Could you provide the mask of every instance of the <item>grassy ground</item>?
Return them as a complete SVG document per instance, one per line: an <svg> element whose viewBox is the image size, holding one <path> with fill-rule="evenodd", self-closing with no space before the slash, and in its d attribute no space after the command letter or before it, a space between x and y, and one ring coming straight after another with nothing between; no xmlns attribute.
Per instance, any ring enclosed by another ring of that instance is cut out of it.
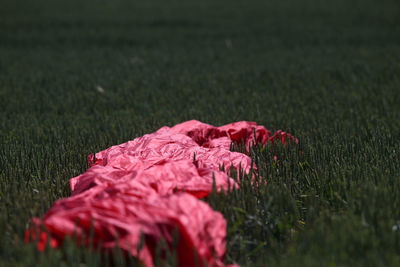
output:
<svg viewBox="0 0 400 267"><path fill-rule="evenodd" d="M89 265L96 265L96 256L68 246L62 250L38 254L32 246L23 244L24 229L31 216L41 216L55 200L69 195L68 179L87 170L86 155L153 131L164 125L171 125L193 118L216 125L242 120L256 121L272 130L283 129L295 134L302 142L296 148L256 147L252 155L269 185L257 191L248 184L242 184L242 190L227 195L213 195L206 200L223 213L228 222L227 262L249 266L334 265L400 265L400 4L397 0L279 1L149 1L138 3L123 0L63 1L19 1L3 0L0 9L0 151L0 265L21 266L54 266L60 260L67 266L76 266L81 258ZM275 166L270 158L274 153L279 156L280 164Z"/></svg>

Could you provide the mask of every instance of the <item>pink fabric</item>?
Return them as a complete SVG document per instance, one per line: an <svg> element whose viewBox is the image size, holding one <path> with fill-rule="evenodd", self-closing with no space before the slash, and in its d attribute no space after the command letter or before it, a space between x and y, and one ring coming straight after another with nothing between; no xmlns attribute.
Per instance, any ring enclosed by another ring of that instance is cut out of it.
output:
<svg viewBox="0 0 400 267"><path fill-rule="evenodd" d="M169 245L172 245L174 229L179 233L179 240L177 248L180 266L195 266L195 252L199 262L212 266L223 266L221 259L225 252L225 241L226 223L221 214L212 210L206 203L186 193L180 193L161 196L151 189L144 188L133 180L128 183L122 183L111 186L97 186L78 195L57 201L54 205L43 217L43 225L51 234L51 243L53 247L58 247L63 241L66 235L73 236L75 232L79 242L89 243L87 238L90 233L90 225L94 226L94 247L98 246L100 241L103 249L115 247L117 243L116 239L118 236L118 245L122 249L141 259L146 266L153 266L153 259L157 244L163 237ZM137 256L137 246L140 242L141 233L143 234L145 243ZM35 223L40 224L36 219Z"/></svg>
<svg viewBox="0 0 400 267"><path fill-rule="evenodd" d="M248 173L252 167L250 157L244 154L230 151L231 142L244 143L248 148L252 143L259 142L263 143L279 141L285 143L289 141L298 142L291 134L279 131L272 135L269 130L252 122L239 122L217 127L192 120L170 127L163 127L157 131L105 150L89 156L89 161L93 166L84 173L70 180L72 196L58 201L54 205L44 216L41 222L37 217L32 220L32 228L26 232L39 241L39 249L43 250L48 236L39 230L39 226L44 226L50 234L50 244L54 247L58 247L67 235L73 236L75 230L81 240L88 235L92 219L94 223L94 238L95 244L101 243L103 249L115 247L117 236L121 248L142 260L146 266L153 266L153 259L157 242L163 237L171 246L173 231L178 231L180 237L177 250L179 266L195 266L196 260L202 264L213 266L222 266L225 249L226 222L220 213L213 211L208 205L199 199L209 194L212 190L214 180L219 191L234 187L238 188L238 184L220 169L223 165L228 172L230 167L239 168ZM137 246L142 232L145 237L144 247L137 256Z"/></svg>

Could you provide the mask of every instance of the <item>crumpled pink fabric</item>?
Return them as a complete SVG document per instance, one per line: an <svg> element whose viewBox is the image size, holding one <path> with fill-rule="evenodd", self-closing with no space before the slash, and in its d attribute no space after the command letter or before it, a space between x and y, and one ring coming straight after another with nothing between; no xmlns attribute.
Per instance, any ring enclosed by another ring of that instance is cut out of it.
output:
<svg viewBox="0 0 400 267"><path fill-rule="evenodd" d="M214 178L218 190L224 189L226 191L229 187L237 187L237 183L220 168L224 166L227 171L232 166L238 170L240 165L241 170L248 173L252 167L256 170L256 166L251 166L251 158L244 154L230 151L231 142L242 143L248 147L253 143L266 143L278 140L284 143L288 140L296 142L294 137L279 130L273 135L262 126L258 126L255 122L249 122L245 121L233 123L218 127L192 120L177 125L171 128L166 126L151 134L147 134L133 140L107 149L89 156L89 162L99 167L90 169L85 173L70 180L73 195L105 182L110 183L119 182L119 180L136 179L155 188L160 194L171 193L175 191L187 191L200 198L206 196L211 192Z"/></svg>
<svg viewBox="0 0 400 267"><path fill-rule="evenodd" d="M43 250L48 238L47 234L38 230L42 225L47 229L51 246L58 247L67 235L71 236L76 232L81 239L89 234L92 220L94 228L94 243L105 249L114 247L118 237L118 245L124 250L139 258L147 266L153 266L154 254L158 241L164 238L171 247L172 241L172 232L177 231L179 235L177 254L179 266L194 266L198 263L211 266L224 266L223 261L225 250L226 222L220 213L214 211L204 202L199 199L211 193L214 181L217 189L226 191L239 186L228 174L230 166L248 173L252 167L250 157L244 154L230 151L231 142L242 143L248 147L255 142L263 143L280 141L284 143L288 141L297 142L296 138L280 130L272 136L269 130L252 122L244 121L217 127L193 120L170 127L163 127L157 131L105 150L89 156L89 162L93 165L86 172L70 180L72 196L58 201L54 205L44 216L42 220L36 218L32 219L32 228L27 230L27 236L39 240L39 249ZM143 247L137 256L137 247L142 232L145 236ZM226 170L220 170L223 165Z"/></svg>
<svg viewBox="0 0 400 267"><path fill-rule="evenodd" d="M117 246L137 257L147 266L154 266L153 260L158 242L163 238L172 247L174 231L179 235L176 249L179 256L179 266L194 266L197 259L201 266L223 266L222 260L225 250L226 222L220 213L214 211L204 202L187 193L180 193L161 196L151 189L145 188L131 181L127 183L115 184L107 187L101 186L94 187L78 195L57 201L54 205L45 215L42 220L42 224L49 232L51 236L50 244L54 247L58 247L67 235L71 236L76 235L79 242L89 243L88 239L92 225L93 229L93 246L97 247L100 241L103 249L110 248ZM144 238L144 245L138 254L138 248L142 233ZM41 225L40 221L35 220L36 225Z"/></svg>

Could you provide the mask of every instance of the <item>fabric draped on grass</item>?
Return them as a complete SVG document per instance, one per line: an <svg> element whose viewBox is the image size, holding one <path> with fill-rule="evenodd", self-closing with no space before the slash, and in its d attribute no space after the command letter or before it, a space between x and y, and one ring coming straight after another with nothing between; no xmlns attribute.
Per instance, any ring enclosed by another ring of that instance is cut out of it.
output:
<svg viewBox="0 0 400 267"><path fill-rule="evenodd" d="M89 162L92 166L84 173L70 180L72 196L57 201L41 219L35 217L31 221L31 226L26 233L26 241L37 240L39 250L44 250L48 242L54 248L61 246L66 236L76 236L78 242L83 242L104 249L110 249L116 246L138 258L147 266L153 266L157 245L162 240L166 241L168 247L172 249L174 233L179 236L175 250L179 266L225 266L223 262L225 252L226 222L222 215L200 199L210 194L215 186L219 192L239 188L237 182L228 176L231 167L249 174L251 169L256 169L248 155L231 151L231 143L244 144L248 149L253 143L298 142L293 136L280 130L272 135L270 131L254 122L243 121L216 127L198 121L192 120L170 127L165 126L155 132L107 149L89 156ZM94 236L89 240L91 232Z"/></svg>

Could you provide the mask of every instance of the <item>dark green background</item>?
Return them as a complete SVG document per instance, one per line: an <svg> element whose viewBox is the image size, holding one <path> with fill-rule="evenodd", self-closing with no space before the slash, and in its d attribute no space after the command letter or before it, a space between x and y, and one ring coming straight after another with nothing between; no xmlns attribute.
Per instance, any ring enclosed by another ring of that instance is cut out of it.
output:
<svg viewBox="0 0 400 267"><path fill-rule="evenodd" d="M23 232L30 217L43 215L56 199L70 195L68 179L81 173L87 168L86 155L153 131L164 125L171 125L190 119L196 119L216 125L242 120L256 121L272 130L283 129L295 134L301 141L299 148L260 149L252 157L268 163L264 173L270 183L262 194L244 190L236 196L214 196L207 200L217 209L223 212L229 224L227 261L248 265L400 265L400 113L400 2L394 0L334 1L304 0L260 1L107 1L21 1L1 0L0 7L0 221L0 265L54 265L58 260L73 266L84 257L71 247L39 256L32 246L23 245ZM272 167L270 153L279 153L282 159L280 167ZM104 93L97 92L97 86L104 88Z"/></svg>

